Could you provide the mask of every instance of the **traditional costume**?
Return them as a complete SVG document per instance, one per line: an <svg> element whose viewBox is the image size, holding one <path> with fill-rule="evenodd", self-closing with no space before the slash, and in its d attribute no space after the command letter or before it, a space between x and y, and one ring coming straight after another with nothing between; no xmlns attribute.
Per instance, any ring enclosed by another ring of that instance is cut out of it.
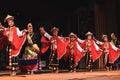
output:
<svg viewBox="0 0 120 80"><path fill-rule="evenodd" d="M24 45L25 37L25 33L24 32L19 30L20 29L15 26L9 27L8 25L8 28L4 28L3 33L3 35L1 35L0 43L1 45L0 44L0 49L1 49L5 48L6 45L7 47L7 49L6 49L8 54L9 54L9 65L6 67L9 68L11 70L13 71L11 72L14 72L19 69L18 60L18 56L22 47L23 43ZM14 17L9 15L5 18L5 21L12 20L14 19ZM13 74L15 73L12 74L14 75L17 73Z"/></svg>
<svg viewBox="0 0 120 80"><path fill-rule="evenodd" d="M101 50L102 48L103 52L105 55L104 61L107 69L108 71L110 69L111 65L112 64L117 60L120 54L120 50L116 47L110 42L108 40L107 35L103 35L102 38L104 41L105 42L96 41L97 44L101 45ZM106 39L107 39L107 40L106 41Z"/></svg>
<svg viewBox="0 0 120 80"><path fill-rule="evenodd" d="M78 63L84 55L84 51L80 46L77 40L76 41L77 37L74 33L71 33L69 36L69 40L67 44L67 48L66 46L67 50L66 53L64 57L65 59L69 59L69 68L70 72L75 72L76 70L76 66L77 68ZM73 38L74 36L74 40Z"/></svg>
<svg viewBox="0 0 120 80"><path fill-rule="evenodd" d="M115 46L119 48L120 48L120 42L117 38L114 33L111 33L111 43ZM112 66L112 69L115 70L120 68L120 56L114 63Z"/></svg>
<svg viewBox="0 0 120 80"><path fill-rule="evenodd" d="M78 38L79 43L82 43L82 49L83 47L86 51L86 53L87 57L86 62L88 66L87 67L89 71L92 71L92 63L96 61L101 55L102 53L100 49L97 44L96 44L94 39L90 38L92 39L90 39L82 40ZM90 32L89 32L85 34L87 35L85 36L91 36L92 37L93 34Z"/></svg>
<svg viewBox="0 0 120 80"><path fill-rule="evenodd" d="M65 53L66 51L66 43L64 38L56 35L52 36L50 35L46 32L42 35L44 35L41 40L42 44L42 46L41 50L42 54L46 52L49 47L50 47L51 51L49 59L50 60L49 65L49 69L51 69L56 72L60 71L59 70L59 58L60 60ZM51 30L52 33L55 29L55 31L59 31L59 29L55 27ZM45 37L49 39L49 41L46 40Z"/></svg>
<svg viewBox="0 0 120 80"><path fill-rule="evenodd" d="M39 46L38 46L40 42L38 41L40 40L38 36L39 36L37 33L31 32L32 33L28 32L26 37L26 41L24 45L25 45L25 48L24 53L22 57L21 64L21 70L23 71L27 71L28 74L33 74L34 71L38 70L38 54L40 51ZM29 22L28 27L32 27L32 24L30 23Z"/></svg>

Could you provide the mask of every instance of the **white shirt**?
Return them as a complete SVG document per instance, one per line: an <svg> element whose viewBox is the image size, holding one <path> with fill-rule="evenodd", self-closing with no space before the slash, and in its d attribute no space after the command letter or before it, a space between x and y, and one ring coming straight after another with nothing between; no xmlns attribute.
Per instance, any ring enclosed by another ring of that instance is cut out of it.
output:
<svg viewBox="0 0 120 80"><path fill-rule="evenodd" d="M17 34L19 37L23 36L23 32L18 29L20 28L17 28Z"/></svg>
<svg viewBox="0 0 120 80"><path fill-rule="evenodd" d="M84 43L85 40L80 40L82 39L78 38L77 39L79 43Z"/></svg>
<svg viewBox="0 0 120 80"><path fill-rule="evenodd" d="M110 42L111 47L116 51L119 49ZM103 42L99 41L96 41L97 44L102 45L103 45Z"/></svg>

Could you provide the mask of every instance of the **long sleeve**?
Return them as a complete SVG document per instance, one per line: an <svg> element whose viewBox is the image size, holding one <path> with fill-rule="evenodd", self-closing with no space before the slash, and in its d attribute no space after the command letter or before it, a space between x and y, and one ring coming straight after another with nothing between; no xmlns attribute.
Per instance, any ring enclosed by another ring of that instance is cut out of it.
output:
<svg viewBox="0 0 120 80"><path fill-rule="evenodd" d="M115 51L117 51L119 49L110 42L110 44Z"/></svg>
<svg viewBox="0 0 120 80"><path fill-rule="evenodd" d="M17 34L19 37L23 36L22 30L21 32L19 29L20 28L17 28Z"/></svg>
<svg viewBox="0 0 120 80"><path fill-rule="evenodd" d="M80 46L78 42L76 42L77 47L80 52L83 52L83 50Z"/></svg>
<svg viewBox="0 0 120 80"><path fill-rule="evenodd" d="M94 42L95 47L97 51L100 50L100 49L96 43Z"/></svg>
<svg viewBox="0 0 120 80"><path fill-rule="evenodd" d="M103 42L97 40L96 43L99 45L103 45Z"/></svg>
<svg viewBox="0 0 120 80"><path fill-rule="evenodd" d="M50 40L52 36L46 32L45 32L44 36Z"/></svg>
<svg viewBox="0 0 120 80"><path fill-rule="evenodd" d="M77 39L79 43L84 43L85 40L80 40L82 39L78 38Z"/></svg>

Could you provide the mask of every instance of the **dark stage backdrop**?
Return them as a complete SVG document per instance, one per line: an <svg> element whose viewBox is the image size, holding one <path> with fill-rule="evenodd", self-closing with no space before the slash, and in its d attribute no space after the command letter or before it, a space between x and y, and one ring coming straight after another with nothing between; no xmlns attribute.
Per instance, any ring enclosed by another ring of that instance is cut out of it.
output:
<svg viewBox="0 0 120 80"><path fill-rule="evenodd" d="M109 37L110 40L110 34L113 33L117 34L118 28L117 22L116 7L117 3L116 5L116 1L119 1L117 0L94 0L94 5L95 19L95 34L97 39L101 40L102 33L103 34L107 34ZM104 68L105 67L103 63L103 56L100 56L102 57L98 60L99 68Z"/></svg>

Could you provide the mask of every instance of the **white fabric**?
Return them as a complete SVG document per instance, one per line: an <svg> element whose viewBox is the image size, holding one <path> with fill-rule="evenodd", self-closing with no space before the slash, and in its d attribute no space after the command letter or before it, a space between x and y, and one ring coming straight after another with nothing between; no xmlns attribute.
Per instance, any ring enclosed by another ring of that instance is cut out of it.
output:
<svg viewBox="0 0 120 80"><path fill-rule="evenodd" d="M96 43L94 42L95 47L97 51L100 50L100 49Z"/></svg>
<svg viewBox="0 0 120 80"><path fill-rule="evenodd" d="M50 40L52 37L51 35L46 32L45 32L44 36ZM59 39L64 42L65 40L65 38L63 37L58 36Z"/></svg>
<svg viewBox="0 0 120 80"><path fill-rule="evenodd" d="M100 45L103 45L103 42L97 40L96 43Z"/></svg>
<svg viewBox="0 0 120 80"><path fill-rule="evenodd" d="M77 46L77 49L81 52L83 52L83 50L78 43L79 42L76 42Z"/></svg>
<svg viewBox="0 0 120 80"><path fill-rule="evenodd" d="M7 30L7 28L4 28L4 30Z"/></svg>
<svg viewBox="0 0 120 80"><path fill-rule="evenodd" d="M50 40L52 36L46 32L45 32L44 36Z"/></svg>
<svg viewBox="0 0 120 80"><path fill-rule="evenodd" d="M77 39L79 43L84 43L85 40L80 40L82 39L78 38Z"/></svg>
<svg viewBox="0 0 120 80"><path fill-rule="evenodd" d="M21 32L19 29L20 28L17 28L17 34L19 37L23 36L22 30Z"/></svg>
<svg viewBox="0 0 120 80"><path fill-rule="evenodd" d="M110 44L115 51L117 51L119 49L110 42Z"/></svg>
<svg viewBox="0 0 120 80"><path fill-rule="evenodd" d="M119 49L110 42L110 44L115 51L117 51ZM103 45L103 42L100 41L96 41L97 44L102 45Z"/></svg>

